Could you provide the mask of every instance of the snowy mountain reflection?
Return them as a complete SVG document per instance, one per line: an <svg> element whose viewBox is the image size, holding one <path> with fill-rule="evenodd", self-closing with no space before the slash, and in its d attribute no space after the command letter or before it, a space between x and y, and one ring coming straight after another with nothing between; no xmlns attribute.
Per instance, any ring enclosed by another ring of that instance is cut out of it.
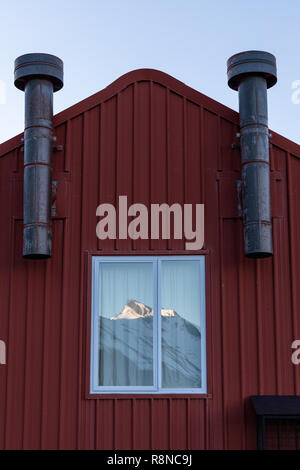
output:
<svg viewBox="0 0 300 470"><path fill-rule="evenodd" d="M99 317L99 328L100 342L99 359L99 386L153 386L153 309L143 303L136 300L129 300L120 313L109 318ZM164 388L201 388L201 333L197 326L181 317L175 310L162 308L161 312L162 336L162 383Z"/></svg>

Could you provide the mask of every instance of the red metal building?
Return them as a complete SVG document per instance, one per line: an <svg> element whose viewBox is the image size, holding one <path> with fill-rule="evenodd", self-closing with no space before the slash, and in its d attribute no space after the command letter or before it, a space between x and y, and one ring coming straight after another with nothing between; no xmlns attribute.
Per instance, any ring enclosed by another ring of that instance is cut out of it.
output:
<svg viewBox="0 0 300 470"><path fill-rule="evenodd" d="M271 143L271 183L274 256L266 259L249 259L244 256L242 220L238 212L237 182L240 178L240 149L233 147L239 127L239 115L162 72L146 69L131 72L121 77L105 89L55 116L54 121L57 150L53 156L53 178L56 188L54 205L52 258L45 260L30 260L22 258L23 202L23 159L21 135L0 145L0 337L7 345L7 364L0 367L0 449L252 449L256 447L256 420L250 397L254 395L300 395L300 370L291 361L291 343L300 337L300 276L298 266L300 259L300 146L273 132ZM101 202L114 203L126 193L129 203L205 203L205 246L200 252L206 260L207 395L101 395L92 397L88 394L91 298L91 255L174 255L189 254L184 249L184 240L98 240L96 236L96 208Z"/></svg>

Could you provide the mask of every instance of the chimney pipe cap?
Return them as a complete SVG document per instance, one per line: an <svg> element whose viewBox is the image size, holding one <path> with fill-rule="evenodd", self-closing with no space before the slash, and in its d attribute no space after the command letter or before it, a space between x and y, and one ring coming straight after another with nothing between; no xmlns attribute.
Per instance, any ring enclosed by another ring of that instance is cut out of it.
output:
<svg viewBox="0 0 300 470"><path fill-rule="evenodd" d="M18 57L15 61L14 74L14 83L17 88L24 91L26 83L31 79L36 78L46 79L52 82L54 92L60 90L63 86L63 61L54 55L41 53L30 53Z"/></svg>
<svg viewBox="0 0 300 470"><path fill-rule="evenodd" d="M244 78L248 76L263 76L266 80L268 89L277 83L277 78L276 59L273 54L262 51L244 51L236 54L230 57L227 62L227 68L228 86L234 90L238 90L239 85Z"/></svg>

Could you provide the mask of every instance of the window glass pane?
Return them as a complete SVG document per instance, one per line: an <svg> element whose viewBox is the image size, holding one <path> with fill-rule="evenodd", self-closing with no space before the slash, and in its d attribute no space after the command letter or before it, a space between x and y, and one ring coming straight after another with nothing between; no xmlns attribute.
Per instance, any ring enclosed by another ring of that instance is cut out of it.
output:
<svg viewBox="0 0 300 470"><path fill-rule="evenodd" d="M200 318L201 295L205 295L199 291L201 286L200 279L200 264L198 260L171 260L167 261L162 261L161 276L161 313L162 335L162 386L165 388L201 388L201 341Z"/></svg>
<svg viewBox="0 0 300 470"><path fill-rule="evenodd" d="M98 378L100 386L146 386L153 385L153 265L149 262L107 262L99 264L99 371Z"/></svg>

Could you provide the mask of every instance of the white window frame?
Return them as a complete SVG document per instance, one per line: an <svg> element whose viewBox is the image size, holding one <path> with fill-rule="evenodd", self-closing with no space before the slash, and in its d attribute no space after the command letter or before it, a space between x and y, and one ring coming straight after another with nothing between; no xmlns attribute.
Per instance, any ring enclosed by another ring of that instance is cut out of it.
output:
<svg viewBox="0 0 300 470"><path fill-rule="evenodd" d="M207 394L207 388L206 345L206 325L205 282L205 256L201 255L197 256L189 255L191 256L92 256L92 269L91 336L90 363L90 394L160 394ZM99 263L113 263L118 263L122 262L126 263L131 262L147 262L152 263L153 269L153 307L154 311L153 322L153 373L154 375L153 386L99 386L98 381L99 359L99 344L98 323L99 301L98 289L99 283ZM200 269L200 284L199 288L201 293L200 321L201 339L201 388L161 388L161 316L156 314L161 310L161 261L169 261L174 260L178 261L191 260L198 260Z"/></svg>

